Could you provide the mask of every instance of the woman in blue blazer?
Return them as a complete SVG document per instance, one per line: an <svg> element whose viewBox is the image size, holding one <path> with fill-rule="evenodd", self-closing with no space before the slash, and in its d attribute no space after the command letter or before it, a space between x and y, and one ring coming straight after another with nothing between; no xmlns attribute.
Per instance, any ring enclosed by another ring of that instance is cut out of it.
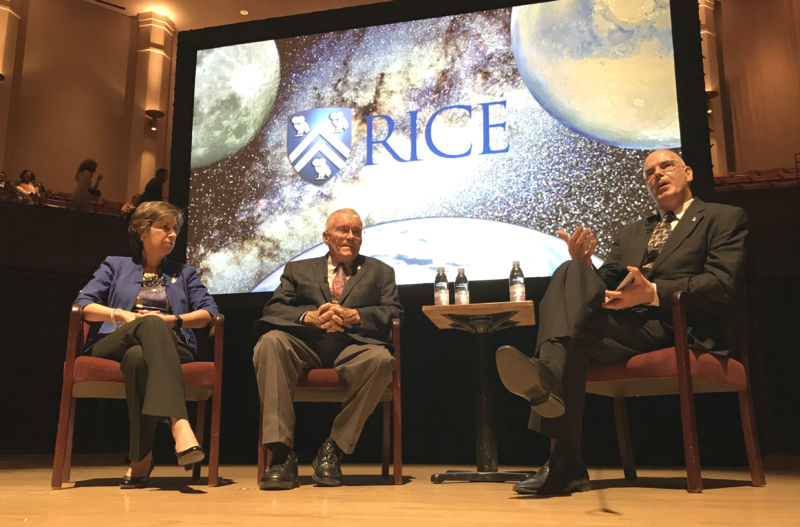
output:
<svg viewBox="0 0 800 527"><path fill-rule="evenodd" d="M196 360L196 338L189 328L205 326L219 310L193 267L167 260L183 222L182 211L167 201L143 202L132 214L129 227L129 236L134 253L134 257L107 257L75 300L83 309L84 320L101 323L97 337L87 344L88 351L94 356L118 361L125 379L130 427L129 468L121 482L121 488L145 487L154 466L152 456L156 423L160 419L168 419L174 439L178 464L187 465L201 461L205 456L188 421L184 393L184 379L180 364Z"/></svg>

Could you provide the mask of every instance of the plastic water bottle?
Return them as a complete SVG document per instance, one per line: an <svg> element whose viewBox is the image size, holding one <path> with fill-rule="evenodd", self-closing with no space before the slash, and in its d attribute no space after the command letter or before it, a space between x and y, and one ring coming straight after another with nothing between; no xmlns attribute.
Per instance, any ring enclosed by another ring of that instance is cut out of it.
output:
<svg viewBox="0 0 800 527"><path fill-rule="evenodd" d="M469 304L469 291L468 280L465 274L465 268L458 268L458 274L455 280L455 304Z"/></svg>
<svg viewBox="0 0 800 527"><path fill-rule="evenodd" d="M434 283L434 305L449 305L449 296L448 281L443 267L438 267Z"/></svg>
<svg viewBox="0 0 800 527"><path fill-rule="evenodd" d="M509 279L509 296L511 302L525 301L525 287L524 276L519 264L519 261L513 261L512 267Z"/></svg>

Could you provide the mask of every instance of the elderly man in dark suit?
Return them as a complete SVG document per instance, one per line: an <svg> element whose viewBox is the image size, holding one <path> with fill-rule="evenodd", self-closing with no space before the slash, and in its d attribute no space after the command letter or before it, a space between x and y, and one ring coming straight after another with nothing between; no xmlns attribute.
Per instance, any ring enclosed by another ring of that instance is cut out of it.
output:
<svg viewBox="0 0 800 527"><path fill-rule="evenodd" d="M581 226L571 236L560 230L558 234L568 245L571 260L556 269L540 307L540 322L534 358L530 358L511 346L503 346L497 350L496 359L501 380L510 391L528 400L531 405L529 428L556 439L555 446L547 463L534 476L514 485L517 493L547 495L589 490L590 484L580 449L586 374L590 361L613 361L672 345L673 337L670 304L671 295L678 290L693 292L722 303L732 300L742 279L747 231L744 210L727 205L707 203L693 196L690 187L694 173L675 152L659 149L646 158L643 170L648 187L659 208L659 214L623 227L614 239L609 256L601 268L594 270L590 259L596 246L593 234ZM715 350L714 331L696 314L690 320L690 344L695 350L710 351Z"/></svg>
<svg viewBox="0 0 800 527"><path fill-rule="evenodd" d="M348 384L349 393L333 423L329 438L321 446L312 464L314 471L313 478L319 485L340 486L342 455L353 451L366 419L374 409L392 378L393 361L388 340L392 318L402 316L393 269L379 260L359 255L362 238L362 220L353 209L342 209L331 213L322 236L330 251L324 257L288 263L281 278L281 284L265 307L263 317L256 323L256 331L262 334L255 347L253 359L261 400L263 424L263 441L272 454L270 465L259 486L266 490L295 488L299 485L296 456L292 448L295 419L293 404L293 393L301 373L311 368L333 367Z"/></svg>

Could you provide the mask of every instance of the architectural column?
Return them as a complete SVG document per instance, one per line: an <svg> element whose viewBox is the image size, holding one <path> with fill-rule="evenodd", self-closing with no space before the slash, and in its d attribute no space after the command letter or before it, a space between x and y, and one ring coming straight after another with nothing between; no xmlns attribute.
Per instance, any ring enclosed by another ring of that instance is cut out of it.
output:
<svg viewBox="0 0 800 527"><path fill-rule="evenodd" d="M165 15L153 12L137 14L137 27L134 84L130 100L131 126L129 144L127 198L142 191L145 185L154 175L157 168L169 166L169 137L167 124L171 119L171 93L172 63L174 56L174 45L173 40L176 34L176 28L173 22Z"/></svg>
<svg viewBox="0 0 800 527"><path fill-rule="evenodd" d="M14 67L17 48L17 39L21 17L20 12L21 0L0 0L0 169L5 168L5 151L7 142L8 126L12 86L14 78Z"/></svg>
<svg viewBox="0 0 800 527"><path fill-rule="evenodd" d="M705 89L708 105L708 124L710 133L711 156L715 175L729 170L726 130L727 122L724 115L723 96L724 87L722 81L724 77L722 71L721 54L715 19L715 0L698 0L701 29L703 64L705 75Z"/></svg>

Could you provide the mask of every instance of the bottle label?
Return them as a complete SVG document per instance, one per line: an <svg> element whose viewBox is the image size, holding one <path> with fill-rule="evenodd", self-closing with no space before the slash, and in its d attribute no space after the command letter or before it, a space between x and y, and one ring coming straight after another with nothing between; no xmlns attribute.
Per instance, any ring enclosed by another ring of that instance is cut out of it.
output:
<svg viewBox="0 0 800 527"><path fill-rule="evenodd" d="M525 300L525 284L514 284L509 286L509 294L511 302L519 302Z"/></svg>
<svg viewBox="0 0 800 527"><path fill-rule="evenodd" d="M455 304L469 304L469 290L457 290L455 293Z"/></svg>
<svg viewBox="0 0 800 527"><path fill-rule="evenodd" d="M434 292L434 305L449 305L449 290L445 288L446 289L441 289Z"/></svg>

